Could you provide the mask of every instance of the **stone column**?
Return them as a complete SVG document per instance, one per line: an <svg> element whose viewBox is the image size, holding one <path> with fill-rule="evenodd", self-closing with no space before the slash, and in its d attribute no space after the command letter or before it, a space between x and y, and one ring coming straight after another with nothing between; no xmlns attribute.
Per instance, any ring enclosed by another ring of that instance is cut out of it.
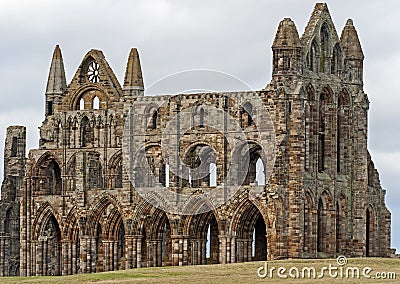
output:
<svg viewBox="0 0 400 284"><path fill-rule="evenodd" d="M233 236L231 238L231 251L230 249L231 261L229 262L234 263L238 262L237 261L236 256L236 249L237 243L236 238L237 237Z"/></svg>
<svg viewBox="0 0 400 284"><path fill-rule="evenodd" d="M173 235L175 236L171 236L172 248L172 265L177 266L187 265L188 263L188 250L189 236L177 235Z"/></svg>

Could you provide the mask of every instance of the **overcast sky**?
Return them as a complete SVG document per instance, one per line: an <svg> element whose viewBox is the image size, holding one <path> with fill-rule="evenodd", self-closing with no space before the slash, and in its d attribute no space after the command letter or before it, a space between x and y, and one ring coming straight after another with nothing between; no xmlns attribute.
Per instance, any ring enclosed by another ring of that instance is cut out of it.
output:
<svg viewBox="0 0 400 284"><path fill-rule="evenodd" d="M271 79L271 47L279 21L287 16L293 19L301 35L316 1L302 0L257 0L217 1L213 0L193 1L176 1L156 0L150 1L96 0L90 1L16 0L12 1L0 0L0 149L3 148L6 127L10 125L27 125L28 148L36 148L38 144L38 129L44 116L44 95L51 57L56 43L61 45L68 84L84 55L93 48L102 50L120 82L122 83L128 55L131 46L139 49L144 79L146 86L170 74L184 70L201 68L221 71L238 77L255 89L262 89ZM336 0L327 3L339 36L347 18L352 18L358 31L365 56L364 73L365 90L371 102L369 114L369 148L380 174L382 185L387 191L387 203L392 213L392 247L400 248L400 178L400 110L400 21L400 1L394 0L369 1L357 0ZM2 162L0 168L0 180L3 176ZM0 151L0 160L3 161L3 150Z"/></svg>

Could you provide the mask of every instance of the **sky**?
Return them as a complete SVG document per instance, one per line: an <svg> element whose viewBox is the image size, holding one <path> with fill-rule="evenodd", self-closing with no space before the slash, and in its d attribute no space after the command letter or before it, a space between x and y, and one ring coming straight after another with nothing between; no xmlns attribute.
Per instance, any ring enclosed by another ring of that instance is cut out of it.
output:
<svg viewBox="0 0 400 284"><path fill-rule="evenodd" d="M83 57L91 49L101 49L122 84L129 51L133 46L139 49L145 87L168 75L190 69L209 69L227 73L237 77L256 90L264 88L271 79L271 46L280 20L286 17L293 19L301 36L316 1L302 0L237 0L225 1L205 0L201 1L167 0L138 1L120 0L76 0L64 1L42 0L16 0L12 1L0 0L0 160L3 160L3 149L6 127L10 125L27 125L27 149L36 148L38 144L39 127L44 117L44 95L52 53L56 44L60 45L63 55L68 84L71 80ZM364 89L370 99L368 146L379 173L383 188L387 190L386 200L392 215L392 247L400 248L400 166L400 94L397 94L400 87L400 1L394 0L369 1L363 0L335 0L327 3L339 36L348 18L353 18L365 54L364 69ZM0 162L0 181L3 177L3 164Z"/></svg>

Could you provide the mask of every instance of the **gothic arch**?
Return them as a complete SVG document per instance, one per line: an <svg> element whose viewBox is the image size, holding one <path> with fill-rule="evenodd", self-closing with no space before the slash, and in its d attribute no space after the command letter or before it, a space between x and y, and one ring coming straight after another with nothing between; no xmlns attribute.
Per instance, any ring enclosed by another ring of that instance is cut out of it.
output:
<svg viewBox="0 0 400 284"><path fill-rule="evenodd" d="M108 105L108 98L105 90L98 85L84 85L76 91L69 103L69 110L81 110L80 103L82 99L84 103L84 110L94 110L93 106L94 98L98 97L99 101L99 109L107 109Z"/></svg>
<svg viewBox="0 0 400 284"><path fill-rule="evenodd" d="M257 169L257 161L260 159L263 165L264 171L264 180L266 180L267 164L268 166L267 159L265 153L262 148L257 142L249 140L244 142L233 149L232 159L230 172L233 173L233 172L237 173L236 180L232 183L240 185L249 185L257 182L257 175L256 177Z"/></svg>
<svg viewBox="0 0 400 284"><path fill-rule="evenodd" d="M39 158L34 167L34 176L38 177L33 184L34 190L34 194L39 195L60 195L62 192L62 184L61 169L62 165L59 160L57 156L50 152L46 152Z"/></svg>
<svg viewBox="0 0 400 284"><path fill-rule="evenodd" d="M122 151L118 151L111 157L108 164L109 164L109 171L110 175L108 184L108 188L122 188L124 175L123 172L123 164Z"/></svg>
<svg viewBox="0 0 400 284"><path fill-rule="evenodd" d="M33 240L37 240L39 236L43 233L43 230L44 226L50 217L51 216L53 216L57 222L59 228L63 228L63 223L58 213L49 202L45 202L37 211L36 216L32 224L32 238ZM65 238L64 237L63 232L60 231L61 235L61 239Z"/></svg>
<svg viewBox="0 0 400 284"><path fill-rule="evenodd" d="M335 210L333 209L332 200L331 196L327 190L324 190L319 197L318 201L317 214L317 252L329 255L333 253L334 244L333 239L333 235L334 214Z"/></svg>
<svg viewBox="0 0 400 284"><path fill-rule="evenodd" d="M318 134L318 172L322 173L328 170L330 170L327 162L332 155L332 140L333 136L332 129L333 128L331 123L333 120L333 110L332 106L333 102L333 92L329 86L325 86L320 94L319 99L319 105Z"/></svg>
<svg viewBox="0 0 400 284"><path fill-rule="evenodd" d="M258 254L254 256L254 259L261 260L267 260L267 251L271 250L267 248L273 244L267 244L267 232L269 228L268 218L265 216L264 210L260 210L256 204L247 199L245 199L241 202L237 203L236 209L231 217L231 221L229 227L229 234L236 237L236 249L235 256L236 262L244 262L253 260L252 249L253 235L255 230L256 241L259 240L255 244L255 251L258 251Z"/></svg>
<svg viewBox="0 0 400 284"><path fill-rule="evenodd" d="M306 88L306 94L307 94L305 106L305 117L304 121L305 133L305 162L304 167L307 172L313 172L315 168L316 153L317 145L316 141L318 122L318 110L317 101L315 97L316 92L313 86L310 83Z"/></svg>

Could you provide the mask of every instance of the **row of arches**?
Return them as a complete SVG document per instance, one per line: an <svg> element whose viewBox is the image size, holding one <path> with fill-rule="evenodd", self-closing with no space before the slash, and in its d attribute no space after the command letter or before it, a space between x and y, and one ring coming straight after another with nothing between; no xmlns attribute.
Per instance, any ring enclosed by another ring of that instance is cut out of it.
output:
<svg viewBox="0 0 400 284"><path fill-rule="evenodd" d="M145 109L145 129L148 131L155 130L159 128L161 123L160 114L160 110L158 106L154 104L149 104ZM245 102L239 108L238 115L237 113L239 124L243 130L250 126L254 125L254 117L256 113L253 106L250 102ZM201 105L197 106L198 107L193 107L193 111L191 121L192 128L203 128L207 126L207 120L208 112L206 108Z"/></svg>
<svg viewBox="0 0 400 284"><path fill-rule="evenodd" d="M57 147L65 146L68 148L98 148L106 146L109 147L120 147L122 143L122 132L117 129L120 123L117 118L113 115L106 117L102 115L97 116L92 114L83 113L77 116L71 116L67 117L65 125L62 123L63 119L55 119L52 133L48 136L51 136Z"/></svg>
<svg viewBox="0 0 400 284"><path fill-rule="evenodd" d="M76 212L71 211L65 220L60 220L58 213L48 204L41 207L33 224L33 243L34 260L31 268L35 275L65 275L69 274L98 272L138 267L143 267L192 264L211 264L225 262L237 262L267 259L267 227L264 217L255 204L247 200L240 205L234 212L232 222L229 226L230 234L224 233L223 222L219 221L218 212L212 211L202 214L183 217L181 221L156 208L143 204L138 211L138 218L126 220L119 205L109 198L102 198L91 209L91 213L86 217L77 218ZM228 259L223 255L222 245L228 243L232 255ZM180 225L181 229L177 228L177 220Z"/></svg>
<svg viewBox="0 0 400 284"><path fill-rule="evenodd" d="M133 168L134 176L134 185L137 187L151 187L158 184L168 187L173 184L179 184L183 186L194 187L214 187L223 183L232 184L265 186L266 182L266 161L265 154L260 145L254 142L250 141L241 144L232 150L233 156L228 159L229 168L225 170L223 166L224 157L219 154L221 151L215 149L212 144L204 143L193 143L184 149L182 163L177 170L176 163L172 164L168 163L168 157L163 157L161 144L152 144L143 148L135 159ZM176 173L181 173L178 177Z"/></svg>
<svg viewBox="0 0 400 284"><path fill-rule="evenodd" d="M317 97L312 86L307 86L307 99L305 103L305 170L309 172L334 172L340 174L348 174L350 159L350 136L352 120L350 113L350 98L348 93L344 90L339 93L336 104L334 103L332 91L326 86Z"/></svg>
<svg viewBox="0 0 400 284"><path fill-rule="evenodd" d="M61 195L64 186L64 191L75 191L78 177L82 174L86 181L85 185L87 189L101 189L105 188L112 189L123 187L124 174L122 156L121 152L117 152L109 159L107 168L103 168L104 161L100 160L100 154L95 151L90 151L86 152L78 152L71 156L68 161L66 167L66 173L63 178L61 169L62 165L58 157L50 152L48 152L38 159L33 169L32 186L35 195ZM85 164L85 171L78 173L76 169L78 163ZM65 177L65 183L62 182Z"/></svg>
<svg viewBox="0 0 400 284"><path fill-rule="evenodd" d="M338 255L338 254L351 255L351 241L352 229L351 212L348 205L349 203L345 195L341 194L337 199L335 204L327 192L323 191L321 195L315 200L311 193L306 193L304 208L304 251L307 257L322 257ZM365 211L364 217L365 223L365 256L378 256L379 252L377 234L377 213L373 206L369 205Z"/></svg>

